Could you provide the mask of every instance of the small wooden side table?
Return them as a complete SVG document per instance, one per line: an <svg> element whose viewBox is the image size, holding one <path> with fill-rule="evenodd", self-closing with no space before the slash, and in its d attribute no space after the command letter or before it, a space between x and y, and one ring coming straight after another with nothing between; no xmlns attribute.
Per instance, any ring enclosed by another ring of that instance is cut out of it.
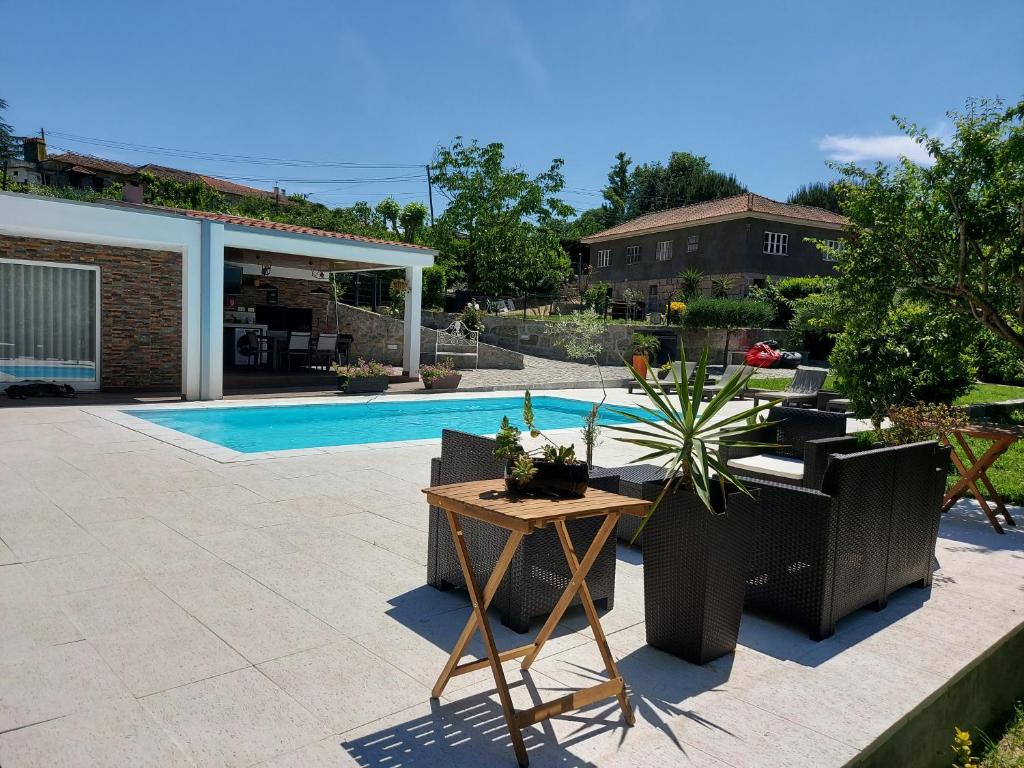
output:
<svg viewBox="0 0 1024 768"><path fill-rule="evenodd" d="M609 648L585 579L608 536L614 531L621 514L644 516L652 506L649 502L590 488L584 497L576 499L558 499L537 496L509 497L503 480L486 480L423 488L430 504L445 511L473 607L473 611L432 691L432 698L439 698L451 677L489 667L492 672L518 763L525 768L529 763L521 729L547 719L606 698L616 697L628 726L635 722L622 678ZM498 652L486 612L523 537L548 525L555 526L571 575L569 583L533 642L517 648ZM518 712L513 706L501 662L523 657L522 669L529 669L578 592L609 678L604 682ZM463 531L458 519L459 515L487 522L509 530L509 536L487 584L481 589L475 577ZM581 561L577 556L566 526L566 521L604 515L604 521ZM478 629L481 633L487 658L460 663L469 641Z"/></svg>
<svg viewBox="0 0 1024 768"><path fill-rule="evenodd" d="M979 503L994 529L999 533L1005 533L997 516L977 486L979 480L989 492L991 500L1008 525L1015 526L1015 522L986 473L1000 456L1019 440L1024 438L1024 428L1020 427L975 424L953 430L942 438L941 442L951 447L951 459L962 478L945 494L942 511L946 513L968 490ZM967 437L993 442L980 458L975 456L967 441ZM964 453L963 457L958 455L954 439Z"/></svg>

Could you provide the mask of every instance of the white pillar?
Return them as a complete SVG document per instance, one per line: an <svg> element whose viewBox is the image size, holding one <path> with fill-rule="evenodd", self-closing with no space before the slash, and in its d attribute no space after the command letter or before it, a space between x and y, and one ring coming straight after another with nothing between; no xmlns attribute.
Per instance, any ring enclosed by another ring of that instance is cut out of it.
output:
<svg viewBox="0 0 1024 768"><path fill-rule="evenodd" d="M406 297L405 304L404 327L403 366L405 375L413 377L417 376L420 360L420 344L422 277L423 268L418 266L406 267Z"/></svg>
<svg viewBox="0 0 1024 768"><path fill-rule="evenodd" d="M194 234L190 234L182 250L182 397L186 400L193 401L201 399L202 295L202 286L203 278L201 224L196 222L194 228Z"/></svg>
<svg viewBox="0 0 1024 768"><path fill-rule="evenodd" d="M205 400L217 400L223 397L223 287L224 265L224 224L203 220L202 228L201 353L201 369L200 399Z"/></svg>

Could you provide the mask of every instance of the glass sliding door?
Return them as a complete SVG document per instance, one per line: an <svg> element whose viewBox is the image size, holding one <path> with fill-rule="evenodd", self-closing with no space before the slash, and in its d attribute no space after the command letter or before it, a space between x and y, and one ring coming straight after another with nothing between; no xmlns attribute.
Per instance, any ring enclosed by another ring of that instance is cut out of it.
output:
<svg viewBox="0 0 1024 768"><path fill-rule="evenodd" d="M13 382L37 380L67 383L79 389L96 389L99 385L99 267L0 259L0 386Z"/></svg>

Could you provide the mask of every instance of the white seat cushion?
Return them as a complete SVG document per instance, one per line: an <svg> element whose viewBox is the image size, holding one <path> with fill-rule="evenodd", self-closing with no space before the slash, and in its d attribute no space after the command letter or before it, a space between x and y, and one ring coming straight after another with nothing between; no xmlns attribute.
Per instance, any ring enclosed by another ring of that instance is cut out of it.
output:
<svg viewBox="0 0 1024 768"><path fill-rule="evenodd" d="M804 474L804 465L802 460L774 455L762 454L728 460L728 467L737 470L741 473L745 471L776 476L791 480L802 481Z"/></svg>

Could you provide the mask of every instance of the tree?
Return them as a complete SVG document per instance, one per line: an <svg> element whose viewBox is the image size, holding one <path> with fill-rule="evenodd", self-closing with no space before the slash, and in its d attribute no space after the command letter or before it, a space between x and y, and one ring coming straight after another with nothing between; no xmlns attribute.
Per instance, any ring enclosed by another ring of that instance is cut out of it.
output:
<svg viewBox="0 0 1024 768"><path fill-rule="evenodd" d="M574 210L556 196L564 186L561 159L553 160L548 170L532 177L521 169L505 167L504 148L499 142L483 145L457 137L451 146L439 148L433 168L435 188L450 202L434 228L433 241L441 252L441 261L450 277L461 276L471 288L496 294L551 290L562 284L571 272L571 262L559 243L559 230Z"/></svg>
<svg viewBox="0 0 1024 768"><path fill-rule="evenodd" d="M8 104L4 99L0 99L0 172L2 172L2 188L6 190L8 187L8 163L17 156L18 142L13 132L13 128L5 121L3 113L8 109Z"/></svg>
<svg viewBox="0 0 1024 768"><path fill-rule="evenodd" d="M897 125L926 148L933 162L923 167L905 159L893 168L880 165L869 171L849 164L839 168L850 182L842 186L843 211L851 219L851 237L837 255L841 291L858 299L858 312L882 317L905 290L915 300L924 301L938 315L953 313L968 318L1006 342L1024 359L1024 100L1007 109L999 101L970 100L964 113L949 113L955 132L947 144L916 126L894 116Z"/></svg>
<svg viewBox="0 0 1024 768"><path fill-rule="evenodd" d="M626 209L626 219L652 212L716 199L746 192L746 187L739 183L733 175L722 173L713 169L706 157L693 155L686 152L672 152L666 166L658 162L637 166L631 173Z"/></svg>
<svg viewBox="0 0 1024 768"><path fill-rule="evenodd" d="M416 241L416 236L422 229L428 215L428 209L422 202L415 201L407 204L403 207L397 221L401 224L404 241L411 243Z"/></svg>
<svg viewBox="0 0 1024 768"><path fill-rule="evenodd" d="M389 196L378 202L375 211L384 221L394 233L398 234L398 220L402 210L400 204L393 198Z"/></svg>
<svg viewBox="0 0 1024 768"><path fill-rule="evenodd" d="M787 198L786 203L817 207L841 214L839 192L835 184L828 182L813 182L802 186Z"/></svg>
<svg viewBox="0 0 1024 768"><path fill-rule="evenodd" d="M616 156L614 164L608 174L608 185L602 191L602 195L606 201L606 205L604 206L606 227L611 227L625 220L626 207L630 189L629 167L633 162L625 153L620 151Z"/></svg>

